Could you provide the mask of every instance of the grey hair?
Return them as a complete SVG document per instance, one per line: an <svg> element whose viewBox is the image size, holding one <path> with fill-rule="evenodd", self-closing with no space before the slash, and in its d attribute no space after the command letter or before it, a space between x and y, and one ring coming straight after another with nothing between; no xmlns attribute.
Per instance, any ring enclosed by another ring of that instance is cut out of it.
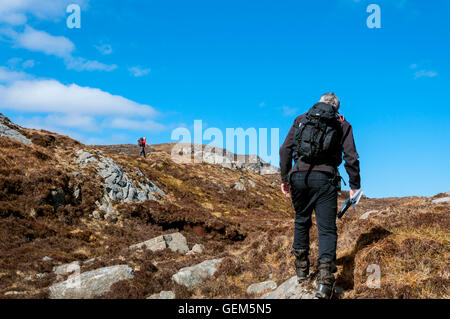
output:
<svg viewBox="0 0 450 319"><path fill-rule="evenodd" d="M337 96L333 93L327 93L321 96L319 103L320 102L321 102L332 105L336 110L339 110L340 104L340 102Z"/></svg>

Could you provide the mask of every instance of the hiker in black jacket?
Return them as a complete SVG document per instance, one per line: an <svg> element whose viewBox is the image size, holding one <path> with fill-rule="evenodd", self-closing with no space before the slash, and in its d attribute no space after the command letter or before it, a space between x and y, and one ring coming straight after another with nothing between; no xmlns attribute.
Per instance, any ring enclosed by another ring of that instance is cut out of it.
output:
<svg viewBox="0 0 450 319"><path fill-rule="evenodd" d="M335 263L336 257L337 230L336 223L338 190L340 189L340 178L337 168L342 162L342 154L344 152L345 168L349 176L350 192L351 198L360 187L360 168L351 125L338 112L340 104L339 99L332 93L327 93L321 97L320 101L314 105L309 112L297 117L280 149L280 163L282 183L281 188L286 197L292 197L293 204L296 211L293 250L296 257L295 264L296 271L299 282L305 281L309 273L309 231L312 224L311 215L314 209L318 228L319 242L319 272L317 298L327 298L331 295L335 279L333 274L337 271ZM323 133L324 138L328 134L333 135L328 139L329 143L324 147L326 139L319 136ZM327 124L316 124L326 116L328 116ZM320 125L327 126L327 130L317 131ZM292 168L292 159L296 162Z"/></svg>

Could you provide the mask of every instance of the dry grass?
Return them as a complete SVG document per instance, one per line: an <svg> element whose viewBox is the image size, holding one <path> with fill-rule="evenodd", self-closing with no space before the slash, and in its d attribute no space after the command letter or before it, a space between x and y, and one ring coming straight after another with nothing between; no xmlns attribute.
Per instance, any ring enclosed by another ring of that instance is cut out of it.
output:
<svg viewBox="0 0 450 319"><path fill-rule="evenodd" d="M44 131L22 130L35 143L30 147L0 137L0 299L4 292L13 290L27 292L21 298L46 298L46 287L55 280L51 275L46 279L25 281L25 277L39 273L50 273L54 265L101 256L101 260L83 266L82 271L126 262L137 270L134 280L117 283L104 298L143 298L163 290L174 290L177 298L251 298L245 292L249 284L269 279L269 274L279 284L294 275L293 258L290 252L293 236L293 205L279 192L280 176L261 176L247 170L231 170L208 164L177 164L171 161L168 144L155 146L145 159L138 156L138 149L134 146L93 147L114 159L132 179L139 179L136 168L168 194L157 201L115 205L121 216L116 224L91 219L89 215L95 208L95 202L103 195L103 181L91 168L81 169L75 161L74 151L81 148L89 148L66 137ZM430 199L413 197L411 198L365 199L338 223L338 282L347 289L345 298L449 298L449 241L450 217L448 205L432 205ZM205 252L199 255L182 256L169 250L154 253L141 251L125 252L124 247L173 231L181 231L186 237L190 247L197 243L205 245ZM174 284L170 277L181 268L193 265L207 259L225 257L213 279L200 287L189 289ZM367 267L372 264L380 265L381 272L380 288L372 289L367 286ZM317 264L317 232L314 226L311 232L311 257L313 272ZM64 190L66 206L56 208L51 195L52 190ZM243 177L247 192L235 191L233 185ZM373 208L380 212L370 216L368 220L360 220L358 216ZM82 201L75 200L73 192L75 185L81 186ZM248 179L256 183L255 189L248 184ZM41 261L44 256L52 257L52 261Z"/></svg>

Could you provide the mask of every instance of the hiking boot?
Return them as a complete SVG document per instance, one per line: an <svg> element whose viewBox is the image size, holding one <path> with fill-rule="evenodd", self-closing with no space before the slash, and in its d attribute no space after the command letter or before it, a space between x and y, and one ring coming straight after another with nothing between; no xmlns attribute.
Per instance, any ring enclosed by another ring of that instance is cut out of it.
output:
<svg viewBox="0 0 450 319"><path fill-rule="evenodd" d="M324 299L329 299L333 292L333 287L335 280L333 273L337 271L334 261L331 259L325 258L319 259L319 264L318 268L319 272L318 277L318 285L316 295L317 298Z"/></svg>
<svg viewBox="0 0 450 319"><path fill-rule="evenodd" d="M296 257L296 259L294 263L295 266L298 283L300 283L306 280L308 276L309 272L309 267L310 265L308 257L309 252L305 249L295 249L294 248L293 253Z"/></svg>

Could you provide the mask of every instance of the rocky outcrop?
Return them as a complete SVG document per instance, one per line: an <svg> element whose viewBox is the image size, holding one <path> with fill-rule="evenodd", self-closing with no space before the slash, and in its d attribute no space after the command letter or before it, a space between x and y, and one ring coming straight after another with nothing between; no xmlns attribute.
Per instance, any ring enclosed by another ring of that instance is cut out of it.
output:
<svg viewBox="0 0 450 319"><path fill-rule="evenodd" d="M271 291L277 288L277 284L273 281L272 280L268 280L263 282L257 283L250 285L247 289L247 294L251 295L256 294L254 295L259 294L269 290Z"/></svg>
<svg viewBox="0 0 450 319"><path fill-rule="evenodd" d="M174 144L172 151L172 154L176 156L184 156L189 153L196 162L201 162L220 165L223 167L231 169L247 169L253 172L261 175L272 174L277 174L281 171L278 168L263 161L258 155L236 155L223 149L209 146L202 146L186 144Z"/></svg>
<svg viewBox="0 0 450 319"><path fill-rule="evenodd" d="M147 200L154 200L158 199L153 194L166 195L163 191L146 178L145 177L146 183L138 182L138 187L136 187L134 181L110 158L106 157L100 152L95 152L95 154L83 150L79 150L75 153L78 156L77 161L83 168L90 164L94 165L98 171L100 176L104 177L105 183L105 190L103 198L96 204L98 208L105 213L104 219L117 219L118 214L113 206L112 201L129 202L143 202ZM142 176L144 175L140 172Z"/></svg>
<svg viewBox="0 0 450 319"><path fill-rule="evenodd" d="M190 288L201 284L209 278L214 275L217 270L216 265L224 259L222 258L218 259L208 260L194 266L182 268L177 273L172 276L172 279L178 284Z"/></svg>
<svg viewBox="0 0 450 319"><path fill-rule="evenodd" d="M293 276L282 284L275 290L271 292L265 294L260 298L265 299L315 299L315 293L305 288L300 284L299 284L297 280L297 276Z"/></svg>
<svg viewBox="0 0 450 319"><path fill-rule="evenodd" d="M27 145L31 145L32 143L29 139L17 131L10 127L11 125L10 121L4 116L0 113L0 137L6 137L17 141Z"/></svg>
<svg viewBox="0 0 450 319"><path fill-rule="evenodd" d="M171 233L173 234L162 235L151 239L144 242L133 245L128 248L131 249L146 249L156 251L162 250L168 248L176 252L185 253L189 252L189 247L188 247L186 238L180 233Z"/></svg>
<svg viewBox="0 0 450 319"><path fill-rule="evenodd" d="M450 203L450 197L442 197L444 198L440 198L432 200L432 203L436 204L449 203Z"/></svg>
<svg viewBox="0 0 450 319"><path fill-rule="evenodd" d="M132 279L134 276L134 270L127 265L117 265L115 266L107 267L98 269L73 276L65 281L50 286L50 293L49 297L52 299L89 299L96 296L100 296L108 292L114 283L124 280Z"/></svg>

